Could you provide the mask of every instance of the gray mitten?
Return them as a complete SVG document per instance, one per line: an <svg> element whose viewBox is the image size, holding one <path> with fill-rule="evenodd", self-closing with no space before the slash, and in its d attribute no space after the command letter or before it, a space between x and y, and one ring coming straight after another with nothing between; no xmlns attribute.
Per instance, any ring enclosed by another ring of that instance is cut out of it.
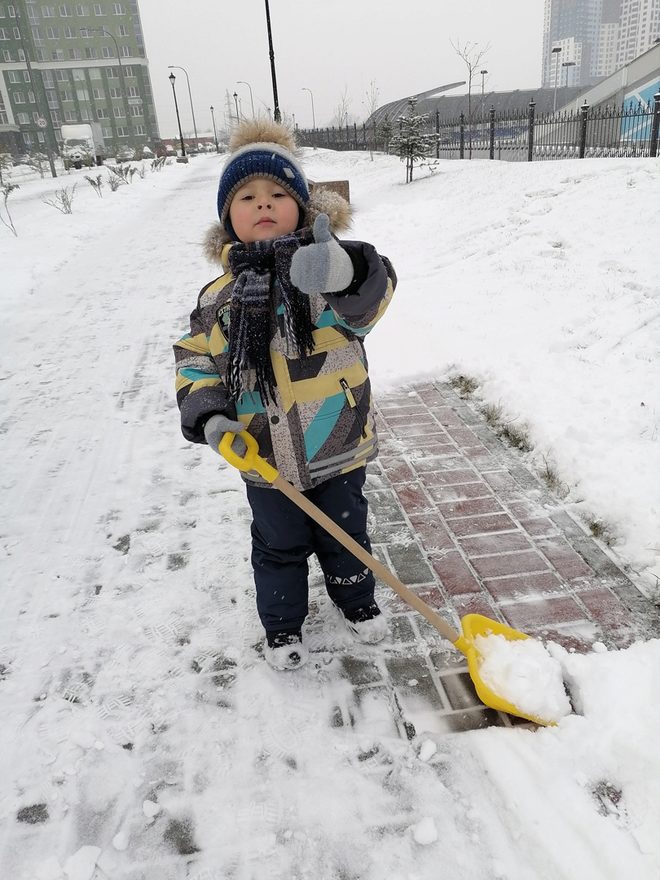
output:
<svg viewBox="0 0 660 880"><path fill-rule="evenodd" d="M208 444L215 452L219 454L219 445L225 432L230 432L237 434L245 429L245 426L239 421L232 420L222 414L215 414L208 419L204 426L204 432L205 438ZM232 445L232 450L241 456L245 453L246 447L244 441L238 436Z"/></svg>
<svg viewBox="0 0 660 880"><path fill-rule="evenodd" d="M290 276L292 283L305 294L341 292L349 286L354 276L353 265L349 256L332 236L329 227L329 219L327 214L321 213L316 217L313 228L315 243L299 248L295 253L291 261Z"/></svg>

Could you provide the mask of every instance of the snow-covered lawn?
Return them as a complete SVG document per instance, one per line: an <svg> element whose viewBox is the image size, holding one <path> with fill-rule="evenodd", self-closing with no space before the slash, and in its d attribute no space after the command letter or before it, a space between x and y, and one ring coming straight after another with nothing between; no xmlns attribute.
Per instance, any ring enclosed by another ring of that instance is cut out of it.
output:
<svg viewBox="0 0 660 880"><path fill-rule="evenodd" d="M401 742L388 719L366 703L353 707L355 728L331 726L334 709L352 697L338 670L341 656L354 651L320 597L315 661L294 676L268 670L254 647L261 637L250 588L248 511L239 477L207 450L184 442L173 397L171 342L184 330L198 290L215 272L201 256L200 241L213 215L221 158L210 156L150 174L98 199L79 172L57 181L27 178L9 199L19 238L0 227L2 279L3 575L0 610L0 814L4 834L0 876L20 880L175 878L173 853L199 849L190 880L243 877L422 880L443 876L485 880L617 880L628 875L650 880L660 874L659 802L660 642L636 645L624 652L562 655L579 713L546 730L505 729ZM660 348L660 163L649 160L602 160L527 164L442 162L435 174L403 186L403 168L395 158L309 150L303 158L313 180L350 178L357 237L368 239L392 259L399 275L398 296L367 344L376 393L420 377L474 376L478 396L529 431L535 461L554 465L578 513L606 522L616 550L652 591L660 568L660 465L658 352ZM71 217L42 204L43 193L80 180ZM19 810L45 803L49 821L14 823Z"/></svg>

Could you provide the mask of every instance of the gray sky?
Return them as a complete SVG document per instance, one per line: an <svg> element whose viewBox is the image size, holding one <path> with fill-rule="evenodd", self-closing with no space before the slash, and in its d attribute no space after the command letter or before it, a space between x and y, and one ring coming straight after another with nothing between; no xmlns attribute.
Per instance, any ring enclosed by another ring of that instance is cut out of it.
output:
<svg viewBox="0 0 660 880"><path fill-rule="evenodd" d="M466 79L466 67L450 46L450 40L491 46L482 65L487 69L486 91L534 87L540 85L543 9L543 0L374 0L269 0L280 110L294 115L298 126L312 126L311 99L302 86L312 90L317 126L329 124L344 94L348 96L349 110L358 120L365 119L371 82L376 86L380 105L446 83ZM216 121L221 128L226 112L225 91L238 92L243 114L251 114L249 88L236 82L245 79L252 88L256 113L273 105L264 0L190 0L177 4L156 0L139 1L161 134L166 137L176 136L176 124L168 65L178 65L188 69L198 132L211 131L210 104L216 107ZM185 74L176 70L177 94L183 129L193 131ZM478 75L473 87L479 94L482 80Z"/></svg>

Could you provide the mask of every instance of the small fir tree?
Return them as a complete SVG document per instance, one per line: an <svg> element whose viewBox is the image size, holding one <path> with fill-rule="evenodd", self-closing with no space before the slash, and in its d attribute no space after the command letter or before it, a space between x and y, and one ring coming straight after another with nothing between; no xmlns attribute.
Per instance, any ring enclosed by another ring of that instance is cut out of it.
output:
<svg viewBox="0 0 660 880"><path fill-rule="evenodd" d="M399 133L393 136L390 141L390 145L393 150L401 159L406 161L406 184L413 180L413 170L416 163L426 158L436 139L436 135L427 133L429 114L415 114L417 98L413 97L408 100L409 108L408 115L399 117Z"/></svg>

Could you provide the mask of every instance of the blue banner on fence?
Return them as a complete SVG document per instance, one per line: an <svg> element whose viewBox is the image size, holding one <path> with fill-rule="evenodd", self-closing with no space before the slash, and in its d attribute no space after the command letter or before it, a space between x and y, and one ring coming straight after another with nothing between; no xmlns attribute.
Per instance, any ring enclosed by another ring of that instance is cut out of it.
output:
<svg viewBox="0 0 660 880"><path fill-rule="evenodd" d="M620 135L622 140L630 141L649 140L651 135L654 101L653 96L660 91L660 78L656 78L624 96L624 111L629 115L622 117Z"/></svg>

